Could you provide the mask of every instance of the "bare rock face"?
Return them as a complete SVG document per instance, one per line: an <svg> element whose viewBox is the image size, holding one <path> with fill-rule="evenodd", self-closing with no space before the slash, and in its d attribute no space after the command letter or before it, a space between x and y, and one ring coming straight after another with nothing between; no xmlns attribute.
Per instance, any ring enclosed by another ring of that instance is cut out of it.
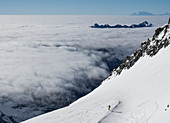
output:
<svg viewBox="0 0 170 123"><path fill-rule="evenodd" d="M170 16L169 19L168 24L170 24Z"/></svg>
<svg viewBox="0 0 170 123"><path fill-rule="evenodd" d="M154 39L162 32L164 28L162 27L160 27L155 30L155 34L153 36L152 40L156 40Z"/></svg>
<svg viewBox="0 0 170 123"><path fill-rule="evenodd" d="M0 110L0 123L17 123L12 116L8 116L2 112Z"/></svg>

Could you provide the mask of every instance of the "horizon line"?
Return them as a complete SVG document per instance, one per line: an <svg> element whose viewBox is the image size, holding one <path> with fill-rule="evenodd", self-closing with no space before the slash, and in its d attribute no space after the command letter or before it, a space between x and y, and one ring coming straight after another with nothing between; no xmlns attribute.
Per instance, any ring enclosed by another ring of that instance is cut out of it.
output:
<svg viewBox="0 0 170 123"><path fill-rule="evenodd" d="M73 15L78 16L170 16L168 15L162 15L158 14L150 15L139 15L125 14L115 15L117 14L0 14L1 15L36 15L34 16L39 15L55 15L60 16L58 15L65 16L63 15L71 16L75 16Z"/></svg>

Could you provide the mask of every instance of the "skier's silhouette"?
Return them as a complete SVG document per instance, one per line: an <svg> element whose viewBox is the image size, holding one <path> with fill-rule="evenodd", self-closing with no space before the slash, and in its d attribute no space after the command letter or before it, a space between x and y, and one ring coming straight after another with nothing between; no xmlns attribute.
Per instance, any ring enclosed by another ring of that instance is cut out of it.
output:
<svg viewBox="0 0 170 123"><path fill-rule="evenodd" d="M110 105L107 106L108 108L109 111L111 107Z"/></svg>

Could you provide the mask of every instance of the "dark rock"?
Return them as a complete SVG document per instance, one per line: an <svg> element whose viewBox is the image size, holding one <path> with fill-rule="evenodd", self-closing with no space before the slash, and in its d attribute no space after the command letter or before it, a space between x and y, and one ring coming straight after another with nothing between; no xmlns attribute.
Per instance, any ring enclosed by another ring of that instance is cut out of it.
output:
<svg viewBox="0 0 170 123"><path fill-rule="evenodd" d="M155 34L153 36L152 40L156 40L154 39L162 32L164 28L159 27L159 28L155 30Z"/></svg>
<svg viewBox="0 0 170 123"><path fill-rule="evenodd" d="M7 115L0 111L0 123L18 123L15 119L15 118L11 116L7 116Z"/></svg>
<svg viewBox="0 0 170 123"><path fill-rule="evenodd" d="M122 25L118 24L114 26L110 26L109 24L100 25L96 23L92 26L89 27L94 28L136 28L147 27L151 27L154 25L147 23L149 22L145 21L139 24L133 24L129 26L127 25Z"/></svg>
<svg viewBox="0 0 170 123"><path fill-rule="evenodd" d="M164 45L164 47L167 47L169 44L169 42L167 38L164 42L165 42Z"/></svg>

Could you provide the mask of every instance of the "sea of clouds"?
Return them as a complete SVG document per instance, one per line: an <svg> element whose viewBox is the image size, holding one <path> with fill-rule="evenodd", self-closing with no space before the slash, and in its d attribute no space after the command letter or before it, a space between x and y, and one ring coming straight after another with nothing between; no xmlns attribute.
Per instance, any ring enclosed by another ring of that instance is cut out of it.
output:
<svg viewBox="0 0 170 123"><path fill-rule="evenodd" d="M0 90L0 110L9 115L20 117L19 120L24 120L39 114L63 107L67 105L88 93L98 86L107 77L108 77L113 68L117 67L124 60L126 56L131 54L138 48L140 47L140 43L153 35L155 30L158 26L162 26L167 23L168 17L164 16L143 17L127 16L50 16L26 16L22 15L14 16L1 15L0 18ZM118 24L137 24L146 20L155 26L148 28L126 29L93 29L89 27L95 23L104 24L109 24L113 25Z"/></svg>

